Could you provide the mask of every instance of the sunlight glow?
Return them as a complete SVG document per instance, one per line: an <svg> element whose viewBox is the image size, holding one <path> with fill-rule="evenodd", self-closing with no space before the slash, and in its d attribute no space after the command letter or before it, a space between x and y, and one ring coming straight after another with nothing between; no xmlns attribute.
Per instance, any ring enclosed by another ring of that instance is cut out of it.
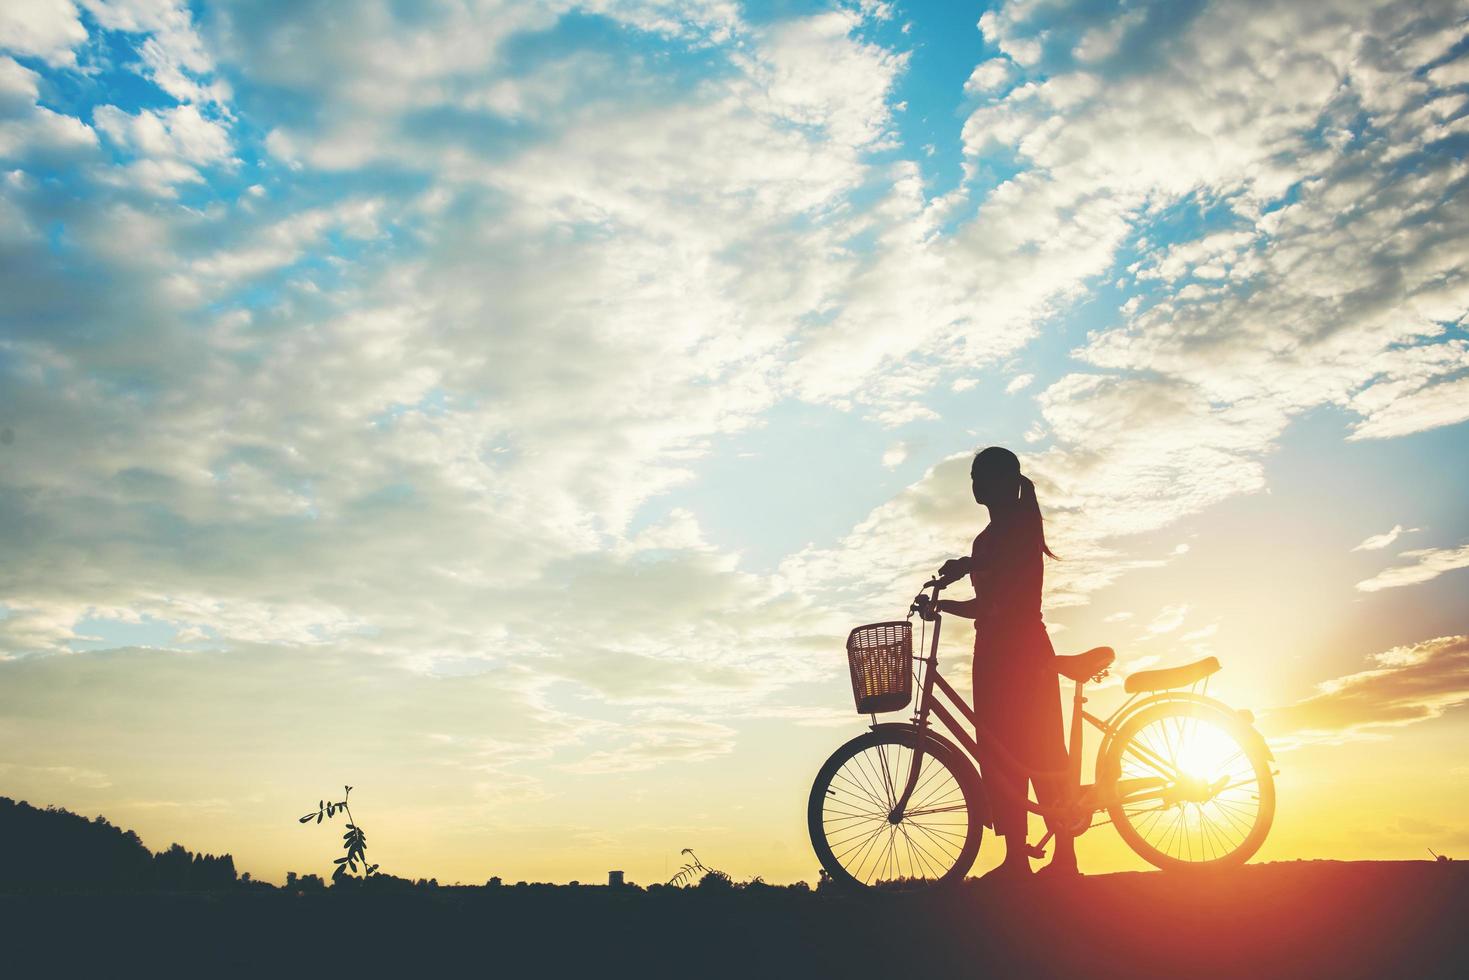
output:
<svg viewBox="0 0 1469 980"><path fill-rule="evenodd" d="M1182 730L1176 756L1182 775L1210 784L1229 772L1240 757L1240 748L1237 742L1219 726L1208 723L1189 723Z"/></svg>

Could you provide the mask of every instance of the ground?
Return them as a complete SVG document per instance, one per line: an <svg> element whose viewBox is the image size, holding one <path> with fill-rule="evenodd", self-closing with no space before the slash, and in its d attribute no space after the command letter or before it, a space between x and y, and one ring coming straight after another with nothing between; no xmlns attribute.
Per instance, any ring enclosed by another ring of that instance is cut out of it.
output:
<svg viewBox="0 0 1469 980"><path fill-rule="evenodd" d="M947 895L867 896L770 888L653 890L547 886L415 889L396 893L293 894L266 889L209 894L0 896L0 923L10 964L37 963L55 975L134 973L241 973L434 976L450 971L477 975L743 976L760 977L855 975L1169 977L1469 977L1469 863L1310 861L1266 864L1204 875L1116 874L1003 889L973 880Z"/></svg>

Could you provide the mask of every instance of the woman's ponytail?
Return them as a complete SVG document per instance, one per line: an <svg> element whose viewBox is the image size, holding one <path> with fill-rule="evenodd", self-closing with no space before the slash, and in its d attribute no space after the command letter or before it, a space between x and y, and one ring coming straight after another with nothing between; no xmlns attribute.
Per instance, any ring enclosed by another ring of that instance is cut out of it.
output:
<svg viewBox="0 0 1469 980"><path fill-rule="evenodd" d="M1041 553L1054 559L1058 559L1056 555L1050 550L1045 540L1042 516L1036 495L1034 483L1023 474L1018 474L1020 500L1022 509L1027 519L1033 519L1035 535L1039 542Z"/></svg>

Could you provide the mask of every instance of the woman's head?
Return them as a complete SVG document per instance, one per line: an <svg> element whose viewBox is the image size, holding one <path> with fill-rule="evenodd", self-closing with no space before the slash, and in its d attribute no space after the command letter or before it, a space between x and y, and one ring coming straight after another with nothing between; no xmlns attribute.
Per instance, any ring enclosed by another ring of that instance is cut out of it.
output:
<svg viewBox="0 0 1469 980"><path fill-rule="evenodd" d="M1021 473L1018 457L1007 449L991 446L979 452L972 463L971 472L972 488L976 501L990 509L993 518L1012 513L1031 525L1040 550L1043 554L1056 558L1045 542L1043 520L1035 493L1034 484Z"/></svg>
<svg viewBox="0 0 1469 980"><path fill-rule="evenodd" d="M972 489L977 502L993 509L1017 502L1019 498L1021 473L1018 459L1014 453L1001 447L992 446L981 451L974 458L971 469Z"/></svg>

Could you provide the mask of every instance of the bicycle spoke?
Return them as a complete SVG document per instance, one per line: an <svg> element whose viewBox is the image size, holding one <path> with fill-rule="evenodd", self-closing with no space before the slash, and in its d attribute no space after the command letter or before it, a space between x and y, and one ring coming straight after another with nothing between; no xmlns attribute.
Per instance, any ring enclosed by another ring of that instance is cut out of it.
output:
<svg viewBox="0 0 1469 980"><path fill-rule="evenodd" d="M1164 777L1166 784L1140 798L1125 798L1112 805L1113 820L1160 856L1186 864L1215 863L1226 859L1248 844L1262 816L1260 790L1262 776L1249 749L1230 729L1189 709L1188 714L1161 714L1131 732L1117 754L1117 779Z"/></svg>
<svg viewBox="0 0 1469 980"><path fill-rule="evenodd" d="M855 865L856 869L854 875L866 883L869 879L863 870L870 856L874 861L873 870L875 874L877 863L880 859L882 851L880 843L889 824L878 828L874 833L865 848L858 853Z"/></svg>
<svg viewBox="0 0 1469 980"><path fill-rule="evenodd" d="M965 838L960 837L956 840L947 840L948 835L936 832L934 828L915 823L913 829L929 837L933 846L939 848L939 853L947 856L944 863L951 863L954 856L962 850Z"/></svg>
<svg viewBox="0 0 1469 980"><path fill-rule="evenodd" d="M874 763L864 755L857 757L859 772L864 782L879 805L891 806L887 801L886 795L882 788L882 781L876 770Z"/></svg>
<svg viewBox="0 0 1469 980"><path fill-rule="evenodd" d="M917 759L912 745L880 740L848 756L830 775L820 800L820 830L830 857L848 876L863 884L908 888L950 877L962 855L970 848L970 816L964 786L942 757L926 751ZM901 818L895 823L890 819L911 778L914 784Z"/></svg>
<svg viewBox="0 0 1469 980"><path fill-rule="evenodd" d="M880 795L874 788L866 770L859 760L856 760L843 769L841 775L864 795L876 807L881 807L883 802Z"/></svg>
<svg viewBox="0 0 1469 980"><path fill-rule="evenodd" d="M953 781L946 768L935 763L927 774L921 777L919 786L915 788L910 806L922 806L928 804L935 793L942 792L947 794L959 791L958 784ZM941 777L950 776L947 782ZM926 794L920 795L926 790Z"/></svg>
<svg viewBox="0 0 1469 980"><path fill-rule="evenodd" d="M909 838L918 854L922 857L928 870L934 872L935 877L939 877L947 870L946 863L939 855L930 853L929 848L925 846L923 840L916 840L905 825L902 829L904 834ZM923 832L923 827L915 825L913 829L917 832Z"/></svg>
<svg viewBox="0 0 1469 980"><path fill-rule="evenodd" d="M911 877L920 877L916 872L920 870L920 862L922 865L922 871L926 875L935 870L933 866L928 860L921 848L916 847L906 827L900 825L900 829L908 849L914 873ZM937 877L941 875L933 875Z"/></svg>
<svg viewBox="0 0 1469 980"><path fill-rule="evenodd" d="M880 825L866 832L858 834L848 838L841 842L842 846L849 844L853 845L843 852L835 855L840 863L846 864L846 859L863 853L877 835L882 831L883 827Z"/></svg>
<svg viewBox="0 0 1469 980"><path fill-rule="evenodd" d="M939 813L964 812L968 809L962 801L952 805L928 807L918 810L909 810L905 811L905 817L913 817L924 816Z"/></svg>

